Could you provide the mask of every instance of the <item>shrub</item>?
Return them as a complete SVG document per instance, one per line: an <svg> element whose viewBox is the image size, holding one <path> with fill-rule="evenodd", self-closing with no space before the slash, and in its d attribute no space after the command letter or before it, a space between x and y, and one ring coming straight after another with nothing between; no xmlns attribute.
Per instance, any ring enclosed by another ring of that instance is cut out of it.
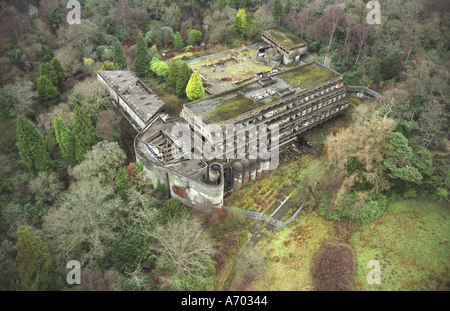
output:
<svg viewBox="0 0 450 311"><path fill-rule="evenodd" d="M314 282L316 290L323 291L347 291L352 290L355 262L355 258L353 250L350 245L344 243L326 242L318 253L314 261L314 264L312 270L314 278Z"/></svg>
<svg viewBox="0 0 450 311"><path fill-rule="evenodd" d="M163 197L167 197L168 195L168 191L169 191L168 187L165 183L161 183L158 181L156 189L157 193L158 193Z"/></svg>

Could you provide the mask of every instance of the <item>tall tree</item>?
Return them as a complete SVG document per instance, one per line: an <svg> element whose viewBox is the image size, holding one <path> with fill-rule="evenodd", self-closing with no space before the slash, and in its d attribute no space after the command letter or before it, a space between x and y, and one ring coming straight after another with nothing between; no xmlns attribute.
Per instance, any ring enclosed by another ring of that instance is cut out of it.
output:
<svg viewBox="0 0 450 311"><path fill-rule="evenodd" d="M278 25L280 22L281 17L283 13L283 6L279 0L275 0L274 3L273 9L272 11L272 15L275 23Z"/></svg>
<svg viewBox="0 0 450 311"><path fill-rule="evenodd" d="M184 42L182 37L180 33L178 32L176 32L173 38L173 43L175 47L175 48L180 49L184 47Z"/></svg>
<svg viewBox="0 0 450 311"><path fill-rule="evenodd" d="M192 101L202 98L204 95L204 89L202 79L197 71L194 71L190 78L186 87L186 94L188 98Z"/></svg>
<svg viewBox="0 0 450 311"><path fill-rule="evenodd" d="M75 151L75 139L71 130L67 126L64 120L60 117L55 117L54 122L55 135L63 157L65 159L72 165L76 164Z"/></svg>
<svg viewBox="0 0 450 311"><path fill-rule="evenodd" d="M53 165L52 161L48 152L46 149L44 138L34 124L22 115L19 115L17 119L17 132L18 142L17 144L22 162L27 166L30 172L35 173L38 171L43 171L52 169Z"/></svg>
<svg viewBox="0 0 450 311"><path fill-rule="evenodd" d="M53 66L49 63L42 63L40 67L40 77L45 76L50 80L55 87L59 86L58 85L58 78L55 70Z"/></svg>
<svg viewBox="0 0 450 311"><path fill-rule="evenodd" d="M113 62L113 69L116 70L127 70L128 68L127 59L124 51L123 48L119 42L117 42L114 47Z"/></svg>
<svg viewBox="0 0 450 311"><path fill-rule="evenodd" d="M54 71L56 78L56 84L53 85L56 86L60 92L62 92L66 89L65 73L64 69L61 63L58 58L53 58L50 63Z"/></svg>
<svg viewBox="0 0 450 311"><path fill-rule="evenodd" d="M54 105L57 104L60 98L60 94L57 89L53 84L50 78L49 78L45 75L41 75L37 82L37 89L38 99L39 103L45 106L45 107L49 107Z"/></svg>
<svg viewBox="0 0 450 311"><path fill-rule="evenodd" d="M246 14L244 10L245 9L239 9L233 21L232 27L232 31L237 34L240 34L243 38L245 34L248 27L251 22L251 17L250 13Z"/></svg>
<svg viewBox="0 0 450 311"><path fill-rule="evenodd" d="M148 51L146 42L142 34L143 33L139 33L138 38L136 49L136 53L134 63L134 69L138 77L141 78L145 77L148 74L150 61L150 55Z"/></svg>
<svg viewBox="0 0 450 311"><path fill-rule="evenodd" d="M97 143L97 133L95 128L92 124L85 111L80 107L77 104L74 109L74 114L73 133L75 140L75 158L78 163L82 162L86 153L91 149L93 145Z"/></svg>
<svg viewBox="0 0 450 311"><path fill-rule="evenodd" d="M19 275L21 280L21 284L24 290L45 290L49 289L51 281L50 273L51 267L50 257L46 250L46 248L38 236L34 235L30 226L20 226L16 232L18 239L16 245L17 255L16 260L17 260Z"/></svg>

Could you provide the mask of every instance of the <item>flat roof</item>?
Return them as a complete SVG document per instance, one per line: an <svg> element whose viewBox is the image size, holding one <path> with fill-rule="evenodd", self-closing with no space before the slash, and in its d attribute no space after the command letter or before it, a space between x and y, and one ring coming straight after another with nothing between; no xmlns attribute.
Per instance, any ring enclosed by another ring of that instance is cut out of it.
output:
<svg viewBox="0 0 450 311"><path fill-rule="evenodd" d="M298 66L288 70L269 76L273 82L265 87L258 81L254 81L237 88L217 94L189 103L184 106L197 116L201 116L204 123L209 125L216 124L221 124L242 114L263 107L281 99L280 93L298 93L339 76L340 74L315 62Z"/></svg>
<svg viewBox="0 0 450 311"><path fill-rule="evenodd" d="M307 43L284 28L280 26L275 26L277 27L270 28L263 31L265 34L271 37L276 41L280 43L286 47L291 50L294 49L308 45L307 44Z"/></svg>
<svg viewBox="0 0 450 311"><path fill-rule="evenodd" d="M146 123L158 112L165 106L164 102L146 86L135 76L129 71L99 71L98 73L107 81L135 112L142 120Z"/></svg>

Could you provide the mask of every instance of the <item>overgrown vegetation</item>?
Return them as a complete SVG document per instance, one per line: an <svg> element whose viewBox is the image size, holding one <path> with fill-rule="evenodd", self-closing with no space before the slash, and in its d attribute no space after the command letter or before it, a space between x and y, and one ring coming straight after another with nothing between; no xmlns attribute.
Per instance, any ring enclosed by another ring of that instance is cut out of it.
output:
<svg viewBox="0 0 450 311"><path fill-rule="evenodd" d="M0 44L0 215L0 290L73 290L65 281L67 261L77 258L82 264L83 290L210 290L227 269L227 264L247 236L247 220L240 215L217 212L198 215L170 198L167 185L159 184L154 190L140 162L133 163L133 129L113 107L107 92L96 79L96 70L133 70L166 104L168 113L176 117L184 104L204 96L201 78L190 69L186 60L260 41L260 31L279 24L309 43L309 50L319 62L329 54L332 68L343 73L346 84L369 86L383 95L379 104L356 100L360 107L320 129L314 129L307 140L320 152L320 156L286 157L279 169L247 185L227 198L227 203L254 211L267 211L296 188L293 206L305 203L307 216L293 222L290 227L269 238L271 244L248 254L247 261L242 263L236 285L243 289L313 289L312 260L324 241L344 239L334 232L334 226L361 226L361 231L347 233L356 254L355 289L370 289L363 281L365 263L375 255L386 261L390 278L400 275L399 281L389 280L381 289L446 289L448 280L447 211L450 184L449 140L448 14L445 1L426 0L414 1L393 0L383 6L382 25L367 25L365 2L267 0L170 1L82 0L82 23L73 27L65 22L67 0L18 1L6 0L1 3L0 26L3 35ZM29 4L34 5L39 11L29 14ZM399 269L390 268L390 261L400 265ZM334 281L326 280L326 287L331 289ZM401 232L393 230L400 224Z"/></svg>

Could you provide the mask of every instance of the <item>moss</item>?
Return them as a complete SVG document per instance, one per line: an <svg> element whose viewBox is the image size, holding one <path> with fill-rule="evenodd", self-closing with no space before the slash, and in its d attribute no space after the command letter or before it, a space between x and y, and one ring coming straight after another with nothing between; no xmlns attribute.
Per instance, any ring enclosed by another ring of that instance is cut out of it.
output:
<svg viewBox="0 0 450 311"><path fill-rule="evenodd" d="M273 38L288 48L291 49L299 47L306 45L306 42L302 40L293 34L283 28L279 26L278 26L271 29L267 30L267 33Z"/></svg>

